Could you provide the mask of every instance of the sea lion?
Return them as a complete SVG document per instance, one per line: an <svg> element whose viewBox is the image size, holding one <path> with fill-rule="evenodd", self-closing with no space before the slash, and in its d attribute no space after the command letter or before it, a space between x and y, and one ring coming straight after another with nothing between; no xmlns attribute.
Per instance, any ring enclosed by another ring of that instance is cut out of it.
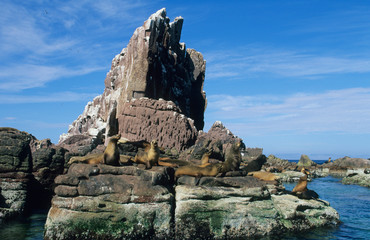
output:
<svg viewBox="0 0 370 240"><path fill-rule="evenodd" d="M311 173L308 171L304 168L303 169L302 167L301 172L305 174L304 176L300 177L299 181L295 187L293 188L292 192L303 192L308 190L307 187L307 183L308 175Z"/></svg>
<svg viewBox="0 0 370 240"><path fill-rule="evenodd" d="M71 157L68 163L68 164L79 163L94 164L98 164L103 163L103 153L99 153L95 154L89 154L85 156L77 156Z"/></svg>
<svg viewBox="0 0 370 240"><path fill-rule="evenodd" d="M121 136L122 135L118 134L110 138L106 148L105 149L104 153L93 154L89 154L85 156L79 157L73 157L69 160L68 164L71 164L77 162L82 163L93 164L97 164L104 163L108 165L118 166L120 161L120 156L117 144L121 137Z"/></svg>
<svg viewBox="0 0 370 240"><path fill-rule="evenodd" d="M108 165L118 166L120 161L120 154L118 149L117 144L121 137L121 134L117 134L117 135L111 137L105 150L103 156L103 163L107 164Z"/></svg>
<svg viewBox="0 0 370 240"><path fill-rule="evenodd" d="M147 151L140 149L139 150L136 155L134 159L134 162L137 163L145 164L146 165L146 169L150 169L152 166L157 165L158 165L159 155L160 155L160 151L158 147L158 144L156 140L152 140L151 142L151 146Z"/></svg>
<svg viewBox="0 0 370 240"><path fill-rule="evenodd" d="M202 166L191 165L183 166L179 168L175 171L175 178L180 177L178 176L186 175L190 176L199 177L206 176L213 177L217 176L220 172L222 168L222 163L217 163L215 164L211 164L207 166L201 167Z"/></svg>
<svg viewBox="0 0 370 240"><path fill-rule="evenodd" d="M315 191L307 189L307 179L310 172L308 171L304 168L303 169L302 167L301 172L305 174L305 175L300 178L299 181L292 191L292 194L297 196L298 198L303 199L318 199L319 197L319 196Z"/></svg>
<svg viewBox="0 0 370 240"><path fill-rule="evenodd" d="M260 171L252 171L254 172L249 172L248 175L251 176L252 176L261 180L266 181L276 181L280 179L280 177L274 174L275 173Z"/></svg>
<svg viewBox="0 0 370 240"><path fill-rule="evenodd" d="M241 158L242 160L240 149L241 145L241 141L236 141L238 142L233 143L226 153L225 162L223 163L222 172L223 173L225 173L231 171L238 171L241 163Z"/></svg>
<svg viewBox="0 0 370 240"><path fill-rule="evenodd" d="M209 162L209 158L212 153L212 150L209 150L203 154L201 160L201 165L200 163L199 167L205 167L212 164Z"/></svg>

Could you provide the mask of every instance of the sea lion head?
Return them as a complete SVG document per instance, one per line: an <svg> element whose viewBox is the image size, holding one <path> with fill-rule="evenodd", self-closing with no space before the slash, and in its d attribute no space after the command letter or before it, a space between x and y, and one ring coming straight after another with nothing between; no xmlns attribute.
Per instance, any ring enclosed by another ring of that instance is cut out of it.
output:
<svg viewBox="0 0 370 240"><path fill-rule="evenodd" d="M151 141L151 145L154 147L158 147L158 144L156 140L154 139Z"/></svg>
<svg viewBox="0 0 370 240"><path fill-rule="evenodd" d="M311 173L303 167L301 170L301 172L307 175L308 175Z"/></svg>
<svg viewBox="0 0 370 240"><path fill-rule="evenodd" d="M110 138L110 141L113 141L118 142L120 140L121 136L121 134L117 134L113 136Z"/></svg>

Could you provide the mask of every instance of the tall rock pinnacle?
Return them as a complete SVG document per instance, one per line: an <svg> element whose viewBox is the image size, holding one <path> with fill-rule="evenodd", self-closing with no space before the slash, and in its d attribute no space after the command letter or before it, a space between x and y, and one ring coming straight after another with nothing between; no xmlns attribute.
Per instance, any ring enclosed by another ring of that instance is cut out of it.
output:
<svg viewBox="0 0 370 240"><path fill-rule="evenodd" d="M135 107L140 107L140 98L144 97L154 100L162 99L160 104L155 104L149 108L155 110L155 106L161 105L160 109L163 110L163 101L169 101L168 106L175 104L176 108L171 107L165 111L172 111L176 110L176 114L184 116L183 123L175 122L180 118L173 119L168 117L164 120L148 121L149 126L140 126L145 128L148 134L142 131L140 136L135 137L150 140L156 136L152 133L162 130L164 125L174 125L173 129L174 133L168 130L167 135L174 135L178 134L177 138L165 140L166 136L162 136L162 144L168 141L168 148L176 145L169 142L177 140L184 128L188 129L187 137L196 138L197 130L202 130L204 125L204 113L206 105L206 98L203 86L205 75L205 63L202 54L192 49L186 49L185 44L180 42L183 21L183 17L177 17L172 23L166 15L166 9L163 8L149 17L142 26L136 29L127 46L112 61L112 66L105 79L105 89L102 95L96 97L93 101L88 103L83 113L70 126L68 133L61 136L60 143L75 135L85 135L93 137L110 136L117 133L121 133L123 137L134 138L135 132L128 131L134 126L127 126L127 117L136 117L134 113L125 108L132 106L131 102L136 100ZM186 139L183 143L190 144L194 139ZM130 124L140 124L140 122L136 123L130 120ZM148 107L147 100L143 106ZM177 129L176 125L184 124ZM194 132L189 135L189 129ZM153 117L149 113L148 118ZM183 146L177 146L180 150Z"/></svg>

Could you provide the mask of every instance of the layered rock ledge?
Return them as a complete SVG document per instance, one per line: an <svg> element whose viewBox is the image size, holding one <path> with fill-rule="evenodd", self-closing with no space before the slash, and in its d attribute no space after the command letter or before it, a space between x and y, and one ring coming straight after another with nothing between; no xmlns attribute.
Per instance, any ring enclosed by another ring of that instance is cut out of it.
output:
<svg viewBox="0 0 370 240"><path fill-rule="evenodd" d="M102 165L73 164L65 175L58 176L55 180L57 185L45 227L45 239L135 239L139 238L156 239L221 239L253 238L257 237L311 229L317 227L337 224L339 220L339 215L327 202L320 200L303 200L291 195L284 193L282 186L272 182L264 182L249 176L216 178L212 177L197 178L184 176L179 178L176 182L173 178L173 169L166 167L153 167L150 171L134 166L127 166L117 167Z"/></svg>

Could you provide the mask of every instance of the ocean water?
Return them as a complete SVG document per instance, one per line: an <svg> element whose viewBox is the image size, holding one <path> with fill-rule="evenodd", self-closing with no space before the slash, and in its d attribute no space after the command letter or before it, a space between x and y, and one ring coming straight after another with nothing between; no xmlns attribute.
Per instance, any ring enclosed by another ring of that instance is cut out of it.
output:
<svg viewBox="0 0 370 240"><path fill-rule="evenodd" d="M328 201L340 214L340 219L342 223L337 227L328 227L313 230L309 232L290 234L284 236L280 236L276 238L272 237L268 239L301 240L327 240L336 239L340 240L349 239L370 239L370 188L363 187L355 185L342 185L339 178L329 177L313 179L313 181L308 183L308 188L317 192L321 199ZM46 220L47 210L39 210L34 212L27 218L12 221L0 227L0 240L39 240L43 239L44 224ZM285 188L292 191L296 183L285 183Z"/></svg>
<svg viewBox="0 0 370 240"><path fill-rule="evenodd" d="M32 212L29 216L20 218L6 223L0 226L0 240L39 240L43 239L44 225L46 221L48 210L44 209L39 209Z"/></svg>
<svg viewBox="0 0 370 240"><path fill-rule="evenodd" d="M324 178L317 178L308 183L308 188L317 192L320 198L329 202L332 207L337 210L340 216L341 223L338 227L332 228L322 228L311 231L307 233L288 235L281 239L292 240L296 240L335 239L342 240L347 239L370 239L370 188L363 187L355 185L345 185L341 183L341 179L328 176ZM292 190L297 183L286 183L285 186L287 190Z"/></svg>

